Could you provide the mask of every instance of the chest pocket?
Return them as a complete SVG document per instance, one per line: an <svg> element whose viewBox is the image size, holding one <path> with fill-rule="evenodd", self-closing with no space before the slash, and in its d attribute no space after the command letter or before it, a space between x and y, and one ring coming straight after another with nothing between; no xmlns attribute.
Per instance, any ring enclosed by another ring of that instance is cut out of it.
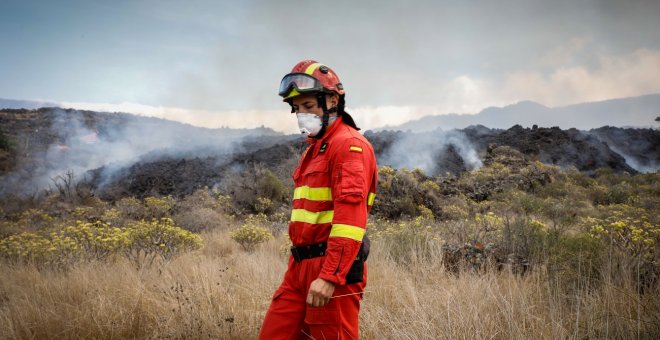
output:
<svg viewBox="0 0 660 340"><path fill-rule="evenodd" d="M303 184L312 187L330 187L330 181L329 164L328 160L321 159L312 161L299 175L301 178Z"/></svg>

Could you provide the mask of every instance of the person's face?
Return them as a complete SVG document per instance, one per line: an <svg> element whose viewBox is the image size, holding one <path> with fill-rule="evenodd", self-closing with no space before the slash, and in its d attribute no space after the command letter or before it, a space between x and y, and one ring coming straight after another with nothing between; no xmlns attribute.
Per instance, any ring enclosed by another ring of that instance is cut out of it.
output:
<svg viewBox="0 0 660 340"><path fill-rule="evenodd" d="M292 103L294 109L296 113L302 112L307 113L311 113L319 116L323 116L323 110L318 104L316 96L311 94L306 95L300 95L293 98ZM338 102L338 97L335 93L331 95L327 95L326 98L327 107L330 108L337 106ZM329 115L332 116L336 116L336 112Z"/></svg>

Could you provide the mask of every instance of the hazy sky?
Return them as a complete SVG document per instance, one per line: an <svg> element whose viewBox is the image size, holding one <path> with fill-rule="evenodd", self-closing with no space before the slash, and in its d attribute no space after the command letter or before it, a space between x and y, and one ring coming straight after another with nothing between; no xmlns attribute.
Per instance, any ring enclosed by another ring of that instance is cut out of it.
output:
<svg viewBox="0 0 660 340"><path fill-rule="evenodd" d="M122 1L52 1L0 0L0 98L48 100L83 108L139 112L200 125L246 127L264 125L287 131L295 130L295 122L276 94L280 79L300 59L313 58L335 69L346 87L348 105L366 128L398 123L427 114L475 113L487 106L500 106L531 99L549 107L660 92L660 1L522 1Z"/></svg>

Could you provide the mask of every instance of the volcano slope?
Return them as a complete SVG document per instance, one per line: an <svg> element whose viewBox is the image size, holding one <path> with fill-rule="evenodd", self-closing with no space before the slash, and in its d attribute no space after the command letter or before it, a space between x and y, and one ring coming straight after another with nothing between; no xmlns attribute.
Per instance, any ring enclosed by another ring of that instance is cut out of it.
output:
<svg viewBox="0 0 660 340"><path fill-rule="evenodd" d="M48 185L50 179L67 170L74 169L79 178L84 177L100 197L113 200L126 196L143 197L154 195L186 196L201 186L228 190L230 177L243 177L259 168L265 168L287 183L299 155L306 146L301 136L279 134L267 129L244 130L199 128L163 120L122 114L45 108L37 110L0 110L0 178L3 182L2 195L30 192ZM364 132L374 147L380 166L420 168L429 175L456 175L480 167L490 151L497 146L509 146L530 160L577 169L589 173L601 167L610 168L617 172L658 171L660 132L656 129L627 129L608 127L586 131L571 129L514 126L509 129L491 129L478 125L459 130L418 133L395 131Z"/></svg>
<svg viewBox="0 0 660 340"><path fill-rule="evenodd" d="M114 199L127 195L142 197L155 194L181 196L189 194L197 188L206 186L226 189L226 179L233 175L240 175L241 171L248 171L255 166L261 166L273 170L280 178L289 181L289 176L296 164L298 156L305 146L301 138L294 138L283 141L279 138L272 138L267 141L257 142L253 140L242 145L243 152L223 157L191 158L193 159L171 158L138 162L104 185L99 186L99 191L105 198ZM601 167L611 168L616 172L637 173L627 162L625 158L613 151L609 144L602 142L597 136L576 130L563 130L555 128L524 129L517 125L507 130L496 130L483 127L472 127L462 130L473 148L482 161L486 161L491 150L498 146L508 146L524 155L526 159L539 161L563 167L574 167L581 171L590 173ZM456 176L471 169L455 145L450 143L433 150L427 150L435 167L428 175L450 174ZM410 134L403 132L382 131L377 133L368 132L364 134L372 143L379 159L386 155L400 140L410 138ZM658 159L657 154L637 154L634 149L627 156L636 159ZM648 137L657 138L658 132L654 130Z"/></svg>

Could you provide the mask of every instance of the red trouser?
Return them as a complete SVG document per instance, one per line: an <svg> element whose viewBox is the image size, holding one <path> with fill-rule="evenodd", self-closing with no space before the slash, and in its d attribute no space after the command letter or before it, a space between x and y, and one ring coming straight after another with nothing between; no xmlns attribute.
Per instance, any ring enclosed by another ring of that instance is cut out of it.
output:
<svg viewBox="0 0 660 340"><path fill-rule="evenodd" d="M358 316L361 298L361 294L342 296L343 295L363 292L366 285L366 263L363 282L339 286L335 286L333 295L338 297L330 299L329 303L322 307L314 307L307 305L306 298L310 284L318 277L325 257L318 257L297 262L290 258L288 267L281 285L274 293L271 304L267 312L258 338L263 340L280 339L358 339Z"/></svg>

